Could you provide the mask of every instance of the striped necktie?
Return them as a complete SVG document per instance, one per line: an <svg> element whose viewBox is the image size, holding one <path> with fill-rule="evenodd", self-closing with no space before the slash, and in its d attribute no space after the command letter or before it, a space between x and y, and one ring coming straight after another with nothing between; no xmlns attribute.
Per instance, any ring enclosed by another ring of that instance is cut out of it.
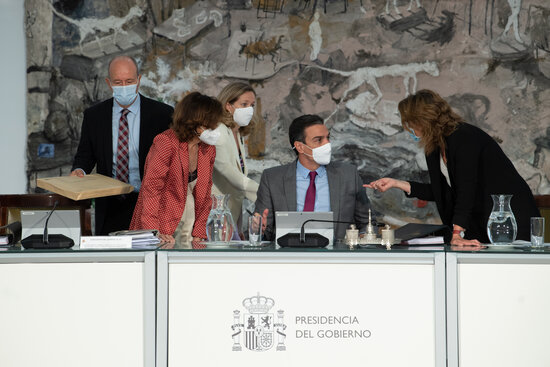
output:
<svg viewBox="0 0 550 367"><path fill-rule="evenodd" d="M121 111L121 116L119 121L118 140L117 144L116 167L116 179L125 182L129 182L129 129L127 116L129 112L128 108Z"/></svg>

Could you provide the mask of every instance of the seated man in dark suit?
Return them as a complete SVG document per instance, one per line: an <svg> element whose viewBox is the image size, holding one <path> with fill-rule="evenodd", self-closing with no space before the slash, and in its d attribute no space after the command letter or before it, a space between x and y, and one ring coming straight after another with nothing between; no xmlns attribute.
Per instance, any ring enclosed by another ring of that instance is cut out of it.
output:
<svg viewBox="0 0 550 367"><path fill-rule="evenodd" d="M289 137L291 146L297 154L297 160L289 164L268 169L263 172L257 194L255 209L256 215L262 215L265 226L264 235L266 240L275 240L274 211L305 211L334 212L334 221L352 222L357 224L358 228L363 228L368 221L368 200L359 175L355 166L341 162L331 162L331 148L329 131L319 116L313 115L304 115L294 119L289 128ZM334 234L336 239L344 238L346 229L350 224L336 223Z"/></svg>
<svg viewBox="0 0 550 367"><path fill-rule="evenodd" d="M136 61L127 56L119 56L110 61L107 82L114 96L85 110L80 141L74 160L71 175L82 176L91 172L97 164L97 173L114 178L133 185L135 189L133 193L96 199L95 210L95 235L105 235L113 231L128 229L133 213L144 172L145 160L155 136L169 128L172 118L173 110L171 106L148 98L138 93L140 78Z"/></svg>

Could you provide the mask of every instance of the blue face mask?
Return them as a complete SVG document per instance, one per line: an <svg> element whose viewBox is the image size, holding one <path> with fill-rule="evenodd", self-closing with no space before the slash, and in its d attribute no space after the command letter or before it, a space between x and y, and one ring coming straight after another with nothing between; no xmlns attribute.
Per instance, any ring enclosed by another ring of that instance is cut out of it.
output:
<svg viewBox="0 0 550 367"><path fill-rule="evenodd" d="M124 106L128 106L132 104L135 100L137 96L137 84L130 84L132 85L118 86L112 86L113 92L113 97L119 105Z"/></svg>
<svg viewBox="0 0 550 367"><path fill-rule="evenodd" d="M408 131L408 132L414 141L416 142L420 141L420 137L419 137L415 134L414 129L411 129L411 131Z"/></svg>

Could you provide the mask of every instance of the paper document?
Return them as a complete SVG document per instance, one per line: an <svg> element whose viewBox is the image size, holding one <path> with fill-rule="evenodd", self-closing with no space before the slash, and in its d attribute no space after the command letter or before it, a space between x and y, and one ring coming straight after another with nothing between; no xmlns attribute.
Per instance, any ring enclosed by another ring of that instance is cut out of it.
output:
<svg viewBox="0 0 550 367"><path fill-rule="evenodd" d="M421 245L440 244L444 244L444 237L442 236L429 236L427 237L415 238L400 242L403 244L406 245Z"/></svg>
<svg viewBox="0 0 550 367"><path fill-rule="evenodd" d="M98 236L81 236L80 241L80 249L109 249L132 248L131 239L126 237Z"/></svg>
<svg viewBox="0 0 550 367"><path fill-rule="evenodd" d="M10 236L13 236L11 235L0 235L0 246L6 246L10 245L11 240Z"/></svg>

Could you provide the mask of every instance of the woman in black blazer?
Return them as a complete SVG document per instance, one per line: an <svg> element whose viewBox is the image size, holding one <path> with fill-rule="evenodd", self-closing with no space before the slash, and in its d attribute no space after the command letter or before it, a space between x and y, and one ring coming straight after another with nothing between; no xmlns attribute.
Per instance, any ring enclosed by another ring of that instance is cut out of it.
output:
<svg viewBox="0 0 550 367"><path fill-rule="evenodd" d="M512 194L511 207L517 222L517 239L530 240L530 217L540 216L530 188L516 170L497 143L487 133L472 125L465 123L463 119L453 111L448 103L434 91L422 90L401 101L398 106L404 129L413 135L424 149L430 178L430 184L403 181L390 178L383 178L372 182L366 186L383 192L393 187L403 190L408 196L430 201L435 201L443 223L453 228L452 245L478 245L489 242L486 227L493 204L491 194Z"/></svg>

